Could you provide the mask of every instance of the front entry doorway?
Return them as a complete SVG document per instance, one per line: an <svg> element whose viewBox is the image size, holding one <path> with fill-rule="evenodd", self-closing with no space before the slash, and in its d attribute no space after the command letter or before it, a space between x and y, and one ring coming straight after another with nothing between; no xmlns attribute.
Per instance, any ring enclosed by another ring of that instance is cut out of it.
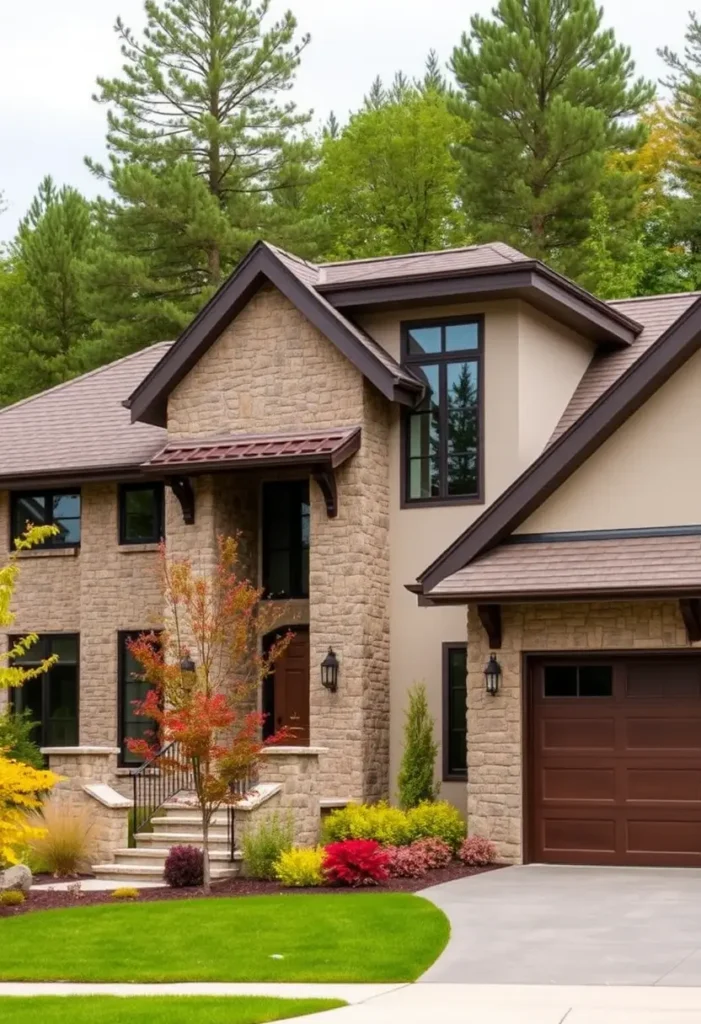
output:
<svg viewBox="0 0 701 1024"><path fill-rule="evenodd" d="M273 671L263 683L263 711L266 717L263 729L264 737L269 737L283 728L287 729L289 736L285 742L290 745L307 746L310 741L310 703L309 699L310 677L310 649L308 627L296 626L290 644L275 664ZM265 642L268 646L279 633L267 637Z"/></svg>

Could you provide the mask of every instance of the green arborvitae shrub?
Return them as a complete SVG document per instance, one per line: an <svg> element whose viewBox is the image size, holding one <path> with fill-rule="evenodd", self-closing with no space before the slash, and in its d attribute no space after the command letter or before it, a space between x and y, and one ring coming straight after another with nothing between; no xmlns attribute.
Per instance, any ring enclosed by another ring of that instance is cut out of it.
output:
<svg viewBox="0 0 701 1024"><path fill-rule="evenodd" d="M438 745L434 738L434 720L429 711L425 684L421 683L415 685L409 692L409 706L406 713L404 731L404 750L398 779L399 795L399 804L406 809L414 807L424 801L431 801L435 799L439 788L434 779L434 769L438 751Z"/></svg>
<svg viewBox="0 0 701 1024"><path fill-rule="evenodd" d="M291 815L282 816L277 810L257 825L247 828L243 838L243 861L244 871L247 877L271 880L276 878L275 865L282 853L291 849L293 844L294 829Z"/></svg>
<svg viewBox="0 0 701 1024"><path fill-rule="evenodd" d="M9 708L0 714L0 748L6 757L13 760L22 762L40 770L46 767L38 745L33 740L33 732L36 724L32 719L29 710L20 713L16 713Z"/></svg>

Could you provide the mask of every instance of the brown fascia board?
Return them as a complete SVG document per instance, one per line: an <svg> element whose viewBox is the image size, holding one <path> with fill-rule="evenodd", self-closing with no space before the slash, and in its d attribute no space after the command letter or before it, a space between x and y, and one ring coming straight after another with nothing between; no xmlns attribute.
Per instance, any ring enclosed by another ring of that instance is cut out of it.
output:
<svg viewBox="0 0 701 1024"><path fill-rule="evenodd" d="M689 309L551 446L449 547L418 578L423 594L427 594L441 581L459 570L505 538L554 492L588 457L701 347L701 298Z"/></svg>
<svg viewBox="0 0 701 1024"><path fill-rule="evenodd" d="M417 595L419 605L424 606L462 605L469 604L489 604L508 605L525 603L558 602L572 603L598 601L647 600L660 600L689 598L694 600L701 595L701 588L677 587L659 588L661 587L615 588L603 590L590 589L577 591L572 590L526 591L506 595L498 594L473 594L468 591L434 595L424 593L413 589L414 585L406 585L406 589Z"/></svg>
<svg viewBox="0 0 701 1024"><path fill-rule="evenodd" d="M319 285L318 290L337 308L357 312L423 303L429 304L454 300L467 300L490 296L522 298L560 322L599 343L630 345L643 328L640 324L611 307L538 261L522 261L502 266L463 272L459 274L424 275L393 282L366 282L352 285Z"/></svg>
<svg viewBox="0 0 701 1024"><path fill-rule="evenodd" d="M48 470L4 476L0 476L0 489L13 490L23 490L40 488L80 486L84 483L138 481L143 475L140 462L107 467L77 468L59 471ZM160 478L164 475L161 471Z"/></svg>
<svg viewBox="0 0 701 1024"><path fill-rule="evenodd" d="M413 406L422 389L418 381L415 389L406 386L361 343L339 313L296 276L265 243L258 242L246 256L237 270L221 287L166 354L134 391L125 404L131 411L132 422L138 421L160 426L166 426L168 396L263 284L269 280L315 326L390 400Z"/></svg>

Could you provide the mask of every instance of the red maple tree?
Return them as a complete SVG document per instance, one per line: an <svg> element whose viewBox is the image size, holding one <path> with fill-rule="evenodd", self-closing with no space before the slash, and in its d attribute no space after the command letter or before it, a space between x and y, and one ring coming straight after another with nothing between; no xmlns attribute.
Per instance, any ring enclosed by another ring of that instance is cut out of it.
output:
<svg viewBox="0 0 701 1024"><path fill-rule="evenodd" d="M165 608L166 627L158 633L142 634L128 645L140 668L139 677L151 686L144 699L133 703L136 713L153 721L154 728L146 738L127 740L129 750L165 774L182 773L194 791L201 814L205 891L210 891L209 834L213 815L223 806L235 804L245 793L246 783L254 778L267 745L286 739L284 730L262 740L263 714L255 708L258 689L292 638L290 633L281 635L263 651L260 638L272 630L280 614L261 601L262 593L238 570L238 540L230 537L219 539L218 561L211 572L196 573L190 559L169 560L165 546L161 545L160 570Z"/></svg>

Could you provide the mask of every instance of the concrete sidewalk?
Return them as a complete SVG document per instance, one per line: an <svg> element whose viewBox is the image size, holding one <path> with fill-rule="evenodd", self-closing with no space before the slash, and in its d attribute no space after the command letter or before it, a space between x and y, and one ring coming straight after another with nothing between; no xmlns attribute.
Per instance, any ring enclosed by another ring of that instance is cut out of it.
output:
<svg viewBox="0 0 701 1024"><path fill-rule="evenodd" d="M311 1019L322 1024L426 1024L463 1024L467 1021L492 1024L657 1024L697 1024L701 1019L701 988L567 986L471 985L448 984L418 985L363 985L192 983L157 985L30 983L0 983L0 996L105 994L128 996L161 994L194 997L201 995L260 995L299 998L336 998L345 1000L349 1006L315 1015Z"/></svg>

